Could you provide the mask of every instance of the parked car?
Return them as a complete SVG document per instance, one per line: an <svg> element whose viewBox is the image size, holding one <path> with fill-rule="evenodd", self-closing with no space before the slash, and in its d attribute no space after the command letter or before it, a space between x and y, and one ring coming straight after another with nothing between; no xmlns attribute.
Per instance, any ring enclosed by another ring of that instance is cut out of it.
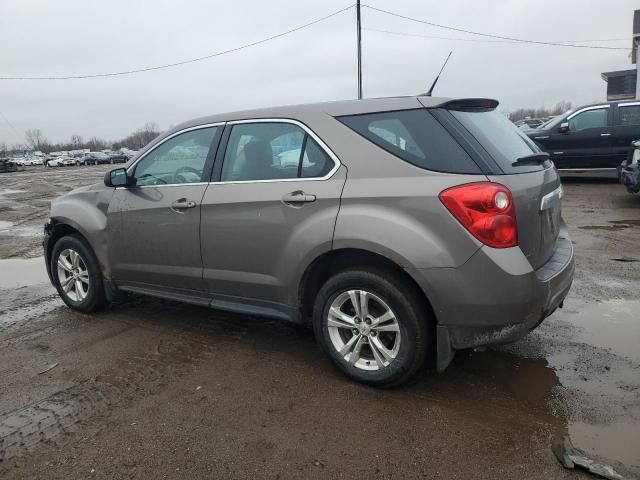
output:
<svg viewBox="0 0 640 480"><path fill-rule="evenodd" d="M6 173L13 172L17 171L17 167L16 163L12 160L7 158L0 158L0 173Z"/></svg>
<svg viewBox="0 0 640 480"><path fill-rule="evenodd" d="M108 163L112 163L109 156L102 152L89 152L80 159L75 161L77 165L95 165Z"/></svg>
<svg viewBox="0 0 640 480"><path fill-rule="evenodd" d="M625 186L630 193L640 193L640 140L637 140L632 142L627 159L618 167L618 177L621 184Z"/></svg>
<svg viewBox="0 0 640 480"><path fill-rule="evenodd" d="M47 157L45 160L45 165L48 167L60 167L64 166L63 164L62 157Z"/></svg>
<svg viewBox="0 0 640 480"><path fill-rule="evenodd" d="M119 153L115 152L109 155L109 159L111 164L120 163L125 163L129 160L128 156L122 153Z"/></svg>
<svg viewBox="0 0 640 480"><path fill-rule="evenodd" d="M62 166L72 166L76 165L76 159L72 157L66 156L62 156L64 157L59 157L61 158Z"/></svg>
<svg viewBox="0 0 640 480"><path fill-rule="evenodd" d="M29 162L25 162L26 166L27 164L32 166L39 165L43 165L43 161L42 158L36 157L32 157L26 160Z"/></svg>
<svg viewBox="0 0 640 480"><path fill-rule="evenodd" d="M546 122L541 118L528 118L526 119L522 119L515 122L516 126L522 129L535 129L539 127Z"/></svg>
<svg viewBox="0 0 640 480"><path fill-rule="evenodd" d="M184 123L150 143L129 167L107 171L103 184L79 188L53 201L44 241L46 264L52 282L69 308L84 312L96 311L123 292L136 292L219 309L312 324L321 347L338 369L357 380L375 386L394 386L410 378L433 351L439 371L447 367L456 350L512 341L521 338L562 305L572 282L574 268L572 243L561 215L562 184L554 167L543 152L496 109L497 100L405 97L313 104L216 115Z"/></svg>
<svg viewBox="0 0 640 480"><path fill-rule="evenodd" d="M535 130L526 133L540 148L549 153L558 170L575 171L592 171L615 172L616 169L627 156L630 143L640 137L640 101L618 101L584 106L557 116L547 123Z"/></svg>

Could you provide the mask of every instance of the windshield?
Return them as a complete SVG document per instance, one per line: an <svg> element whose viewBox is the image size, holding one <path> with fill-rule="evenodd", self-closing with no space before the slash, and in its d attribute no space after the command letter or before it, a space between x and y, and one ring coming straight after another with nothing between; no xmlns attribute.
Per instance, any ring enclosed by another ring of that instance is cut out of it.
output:
<svg viewBox="0 0 640 480"><path fill-rule="evenodd" d="M558 115L541 125L538 129L550 129L555 127L561 123L567 116L573 112L573 110L568 110L568 111L560 115Z"/></svg>
<svg viewBox="0 0 640 480"><path fill-rule="evenodd" d="M515 164L516 160L540 152L539 148L517 127L503 115L495 111L450 111L476 139L484 148L505 173L522 173L544 169L544 165L527 163Z"/></svg>

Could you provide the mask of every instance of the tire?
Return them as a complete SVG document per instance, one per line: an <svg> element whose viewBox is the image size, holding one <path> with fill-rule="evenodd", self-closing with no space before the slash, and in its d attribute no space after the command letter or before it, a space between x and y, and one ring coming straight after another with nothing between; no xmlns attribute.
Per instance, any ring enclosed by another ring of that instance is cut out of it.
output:
<svg viewBox="0 0 640 480"><path fill-rule="evenodd" d="M424 301L414 287L401 276L389 270L381 269L358 268L341 272L332 277L320 288L314 304L313 315L313 325L316 339L323 351L340 371L355 380L374 387L387 388L397 386L410 379L422 366L433 341L432 326L434 322ZM363 293L357 292L366 292L370 324L366 326L365 319L358 320L349 291L355 293L358 304ZM348 316L356 325L344 321L338 322L342 327L336 327L336 320L329 321L329 312L332 306ZM376 319L382 318L388 309L394 317L377 326L378 330L373 326ZM360 344L359 355L352 360L352 351ZM339 352L339 348L346 348L344 355ZM349 352L348 343L353 345Z"/></svg>
<svg viewBox="0 0 640 480"><path fill-rule="evenodd" d="M82 164L78 161L75 162L76 166L80 166Z"/></svg>
<svg viewBox="0 0 640 480"><path fill-rule="evenodd" d="M71 309L86 313L98 311L105 307L106 301L103 279L97 260L92 250L79 235L68 235L59 239L54 246L52 251L50 268L54 284L61 298ZM73 280L73 270L86 272L77 276L77 281ZM68 252L75 252L79 257L79 261L73 265L74 256ZM71 286L69 291L65 291L63 284ZM61 256L64 261L60 262Z"/></svg>

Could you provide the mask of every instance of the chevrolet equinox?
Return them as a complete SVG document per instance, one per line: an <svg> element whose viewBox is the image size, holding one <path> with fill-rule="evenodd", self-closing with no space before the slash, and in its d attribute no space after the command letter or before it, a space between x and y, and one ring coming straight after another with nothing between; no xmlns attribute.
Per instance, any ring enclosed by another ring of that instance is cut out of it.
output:
<svg viewBox="0 0 640 480"><path fill-rule="evenodd" d="M562 189L558 173L547 155L497 111L496 100L405 97L301 105L215 115L183 123L152 141L125 167L109 171L101 184L79 188L53 201L43 240L49 277L67 306L75 310L92 313L127 291L258 316L310 323L321 348L340 371L359 381L378 387L396 386L411 377L432 354L439 372L447 367L456 350L514 341L536 327L562 303L570 288L574 269L572 244L561 216Z"/></svg>

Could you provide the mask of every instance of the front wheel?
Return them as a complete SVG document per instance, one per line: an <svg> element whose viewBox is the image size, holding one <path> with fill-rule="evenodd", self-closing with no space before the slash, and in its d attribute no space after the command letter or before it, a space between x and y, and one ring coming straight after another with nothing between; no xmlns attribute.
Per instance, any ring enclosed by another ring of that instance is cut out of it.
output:
<svg viewBox="0 0 640 480"><path fill-rule="evenodd" d="M61 298L70 308L83 312L93 312L101 309L106 305L105 293L102 275L96 258L93 252L83 239L76 235L69 235L61 238L57 241L53 249L51 259L51 271L55 286Z"/></svg>
<svg viewBox="0 0 640 480"><path fill-rule="evenodd" d="M321 347L340 371L352 378L375 387L392 387L401 384L414 375L423 364L432 341L430 330L432 319L424 301L413 286L400 275L392 271L373 269L355 269L339 273L329 279L321 288L315 301L313 322L316 338Z"/></svg>

